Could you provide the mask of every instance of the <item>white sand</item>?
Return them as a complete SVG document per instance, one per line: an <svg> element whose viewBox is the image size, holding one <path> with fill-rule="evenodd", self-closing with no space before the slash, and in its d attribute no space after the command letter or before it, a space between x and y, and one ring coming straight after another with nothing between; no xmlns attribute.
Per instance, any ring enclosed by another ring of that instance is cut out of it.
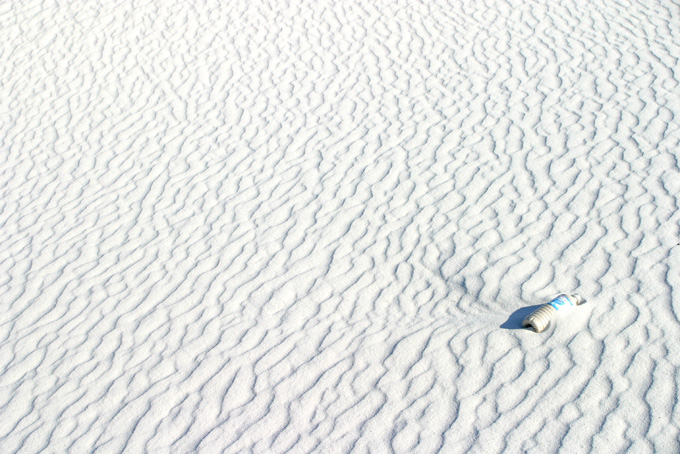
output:
<svg viewBox="0 0 680 454"><path fill-rule="evenodd" d="M2 453L429 452L680 452L680 5L671 1L271 1L11 1L0 2L0 443ZM589 300L539 334L517 328L527 311L559 292L574 290Z"/></svg>

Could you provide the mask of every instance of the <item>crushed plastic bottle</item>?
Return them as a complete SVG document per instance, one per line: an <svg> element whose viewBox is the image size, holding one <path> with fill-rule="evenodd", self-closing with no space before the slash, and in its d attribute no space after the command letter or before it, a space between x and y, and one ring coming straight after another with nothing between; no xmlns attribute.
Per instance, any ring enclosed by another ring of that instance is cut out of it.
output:
<svg viewBox="0 0 680 454"><path fill-rule="evenodd" d="M522 325L524 327L531 327L538 333L544 331L549 325L551 320L558 311L566 307L576 306L584 303L585 301L579 294L560 294L549 302L543 305L529 315L523 320Z"/></svg>

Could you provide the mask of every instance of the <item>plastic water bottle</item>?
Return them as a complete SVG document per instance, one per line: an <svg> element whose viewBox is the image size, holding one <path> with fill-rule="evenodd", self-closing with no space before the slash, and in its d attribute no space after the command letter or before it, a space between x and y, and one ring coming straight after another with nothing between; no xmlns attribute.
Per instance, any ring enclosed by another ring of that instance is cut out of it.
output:
<svg viewBox="0 0 680 454"><path fill-rule="evenodd" d="M557 312L565 308L579 305L584 303L585 301L579 294L561 294L556 297L533 312L524 319L522 323L522 327L532 327L535 331L540 333L548 327L551 320Z"/></svg>

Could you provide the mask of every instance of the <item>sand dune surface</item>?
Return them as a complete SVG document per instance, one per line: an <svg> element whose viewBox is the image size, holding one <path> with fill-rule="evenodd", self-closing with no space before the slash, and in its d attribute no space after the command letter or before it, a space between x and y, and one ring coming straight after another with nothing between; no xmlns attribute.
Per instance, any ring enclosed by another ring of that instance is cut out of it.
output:
<svg viewBox="0 0 680 454"><path fill-rule="evenodd" d="M674 1L464 0L235 1L8 1L0 3L0 445L3 453L241 453L680 452L680 5ZM579 292L588 302L558 315L545 333L521 329L522 318L560 292Z"/></svg>

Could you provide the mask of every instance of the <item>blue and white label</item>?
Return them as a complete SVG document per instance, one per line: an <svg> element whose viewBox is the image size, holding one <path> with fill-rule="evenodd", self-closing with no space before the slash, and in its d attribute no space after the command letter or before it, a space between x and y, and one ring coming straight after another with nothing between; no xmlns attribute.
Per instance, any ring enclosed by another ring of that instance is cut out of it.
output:
<svg viewBox="0 0 680 454"><path fill-rule="evenodd" d="M572 300L565 295L561 295L547 303L550 305L554 308L559 311L562 307L567 307L574 306L575 304Z"/></svg>

